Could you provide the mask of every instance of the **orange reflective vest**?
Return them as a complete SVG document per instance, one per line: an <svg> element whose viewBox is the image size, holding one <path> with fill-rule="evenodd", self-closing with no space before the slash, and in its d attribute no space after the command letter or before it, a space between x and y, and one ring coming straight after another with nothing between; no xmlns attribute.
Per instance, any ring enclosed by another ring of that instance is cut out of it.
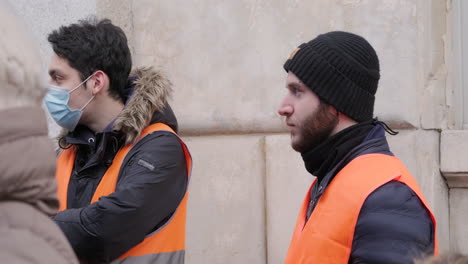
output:
<svg viewBox="0 0 468 264"><path fill-rule="evenodd" d="M179 263L184 263L185 247L185 237L186 215L188 194L187 191L172 217L167 223L157 230L148 235L143 241L129 250L112 263L150 263L154 264ZM59 211L67 209L67 198L68 186L74 164L76 152L73 147L63 151L57 161L56 178L58 182ZM119 173L124 158L134 145L126 145L118 151L114 159L112 164L108 169L101 180L92 198L91 203L97 202L100 197L109 195L115 191ZM157 123L147 127L143 130L139 139L153 132L163 130L175 133L169 126L161 123ZM191 156L185 144L180 140L185 156L187 168L187 176L189 179L191 172Z"/></svg>
<svg viewBox="0 0 468 264"><path fill-rule="evenodd" d="M355 229L361 208L369 195L381 186L393 180L404 183L415 192L430 214L434 228L434 254L438 255L438 246L436 234L436 221L417 183L401 162L395 157L382 154L366 154L356 158L341 170L329 184L320 198L308 221L306 223L306 214L310 198L310 188L301 208L285 262L287 264L324 263L345 264L349 261Z"/></svg>

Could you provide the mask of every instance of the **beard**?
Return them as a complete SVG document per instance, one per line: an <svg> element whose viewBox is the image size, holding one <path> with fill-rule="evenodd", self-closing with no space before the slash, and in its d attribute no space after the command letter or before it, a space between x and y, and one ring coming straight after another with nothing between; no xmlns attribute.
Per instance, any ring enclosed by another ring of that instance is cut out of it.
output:
<svg viewBox="0 0 468 264"><path fill-rule="evenodd" d="M334 114L330 113L329 109L328 104L321 102L315 111L306 117L302 122L298 124L297 129L298 129L295 141L293 138L291 145L293 149L298 152L303 153L312 149L316 147L327 139L331 134L334 129L338 123L338 116Z"/></svg>

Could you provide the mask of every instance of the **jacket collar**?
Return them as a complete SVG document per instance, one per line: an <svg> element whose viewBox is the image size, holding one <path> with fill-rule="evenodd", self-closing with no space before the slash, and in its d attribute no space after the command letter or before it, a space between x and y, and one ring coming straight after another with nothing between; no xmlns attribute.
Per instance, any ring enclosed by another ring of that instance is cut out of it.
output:
<svg viewBox="0 0 468 264"><path fill-rule="evenodd" d="M319 181L339 162L354 148L362 143L368 134L375 126L372 120L371 121L356 124L345 129L330 137L318 145L308 151L301 153L307 170L313 175L317 177Z"/></svg>
<svg viewBox="0 0 468 264"><path fill-rule="evenodd" d="M318 201L319 197L323 194L329 184L333 179L336 174L350 162L354 159L362 155L373 153L377 153L389 155L394 155L390 152L388 144L385 137L385 130L381 124L377 124L367 135L363 142L348 152L346 156L339 161L317 184L314 184L310 193L310 201ZM315 207L317 203L313 203L309 205L307 212L306 217L308 219Z"/></svg>
<svg viewBox="0 0 468 264"><path fill-rule="evenodd" d="M329 171L325 176L319 184L323 187L320 189L324 190L325 188L337 173L342 169L350 162L354 159L358 157L366 154L377 153L389 155L393 156L393 154L390 150L385 135L385 129L378 123L367 135L363 142L354 148Z"/></svg>

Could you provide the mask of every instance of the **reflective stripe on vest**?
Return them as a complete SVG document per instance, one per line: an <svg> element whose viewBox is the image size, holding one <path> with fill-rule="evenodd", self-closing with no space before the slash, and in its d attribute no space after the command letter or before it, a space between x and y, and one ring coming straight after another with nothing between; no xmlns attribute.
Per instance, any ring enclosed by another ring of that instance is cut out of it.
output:
<svg viewBox="0 0 468 264"><path fill-rule="evenodd" d="M327 187L318 202L308 221L306 223L306 215L310 197L310 188L301 208L285 262L286 264L333 263L348 263L351 252L355 229L361 208L369 195L379 187L393 180L404 183L413 190L430 214L433 223L434 245L434 254L438 255L438 246L436 234L436 221L417 183L401 162L396 157L380 154L365 154L354 159L337 174Z"/></svg>
<svg viewBox="0 0 468 264"><path fill-rule="evenodd" d="M161 264L184 263L185 253L184 249L180 251L171 252L163 253L153 254L137 256L132 257L128 257L124 259L119 259L115 260L110 264L125 264L129 263L134 264L149 264L147 263L156 264Z"/></svg>
<svg viewBox="0 0 468 264"><path fill-rule="evenodd" d="M148 235L143 241L112 262L120 264L127 263L143 263L162 264L173 263L175 264L184 263L185 245L185 232L188 192L186 192L181 202L171 218L168 222L157 230ZM68 185L73 169L76 152L74 146L62 152L57 161L56 178L58 182L59 211L67 209L67 199ZM126 155L135 144L125 146L118 151L111 165L102 178L92 198L91 203L97 202L100 197L109 195L115 191L119 173L123 161ZM153 132L164 130L176 134L169 126L161 123L157 123L149 126L143 130L138 140ZM183 141L179 139L184 152L187 168L187 177L190 178L192 164L192 160L189 152Z"/></svg>

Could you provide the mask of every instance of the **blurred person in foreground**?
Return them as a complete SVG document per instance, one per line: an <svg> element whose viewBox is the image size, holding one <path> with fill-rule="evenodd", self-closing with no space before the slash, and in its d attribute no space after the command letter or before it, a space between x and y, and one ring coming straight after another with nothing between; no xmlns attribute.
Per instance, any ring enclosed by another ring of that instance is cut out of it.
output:
<svg viewBox="0 0 468 264"><path fill-rule="evenodd" d="M337 31L319 35L312 40L297 47L286 61L284 67L287 73L286 84L287 92L277 112L284 117L291 135L291 143L294 150L301 153L307 171L316 177L303 202L286 259L286 264L317 263L412 263L413 258L428 254L437 254L436 221L416 181L400 160L391 152L384 131L395 134L386 124L373 118L375 95L380 77L379 60L373 47L362 37L352 33Z"/></svg>
<svg viewBox="0 0 468 264"><path fill-rule="evenodd" d="M30 263L51 264L78 263L77 259L66 238L50 216L56 213L59 204L57 198L57 187L54 176L55 164L55 157L52 143L49 139L45 114L41 107L41 102L46 89L41 77L42 73L39 51L34 45L24 26L13 13L12 8L4 1L0 1L0 30L2 37L0 41L0 190L0 263L10 263L15 264Z"/></svg>

